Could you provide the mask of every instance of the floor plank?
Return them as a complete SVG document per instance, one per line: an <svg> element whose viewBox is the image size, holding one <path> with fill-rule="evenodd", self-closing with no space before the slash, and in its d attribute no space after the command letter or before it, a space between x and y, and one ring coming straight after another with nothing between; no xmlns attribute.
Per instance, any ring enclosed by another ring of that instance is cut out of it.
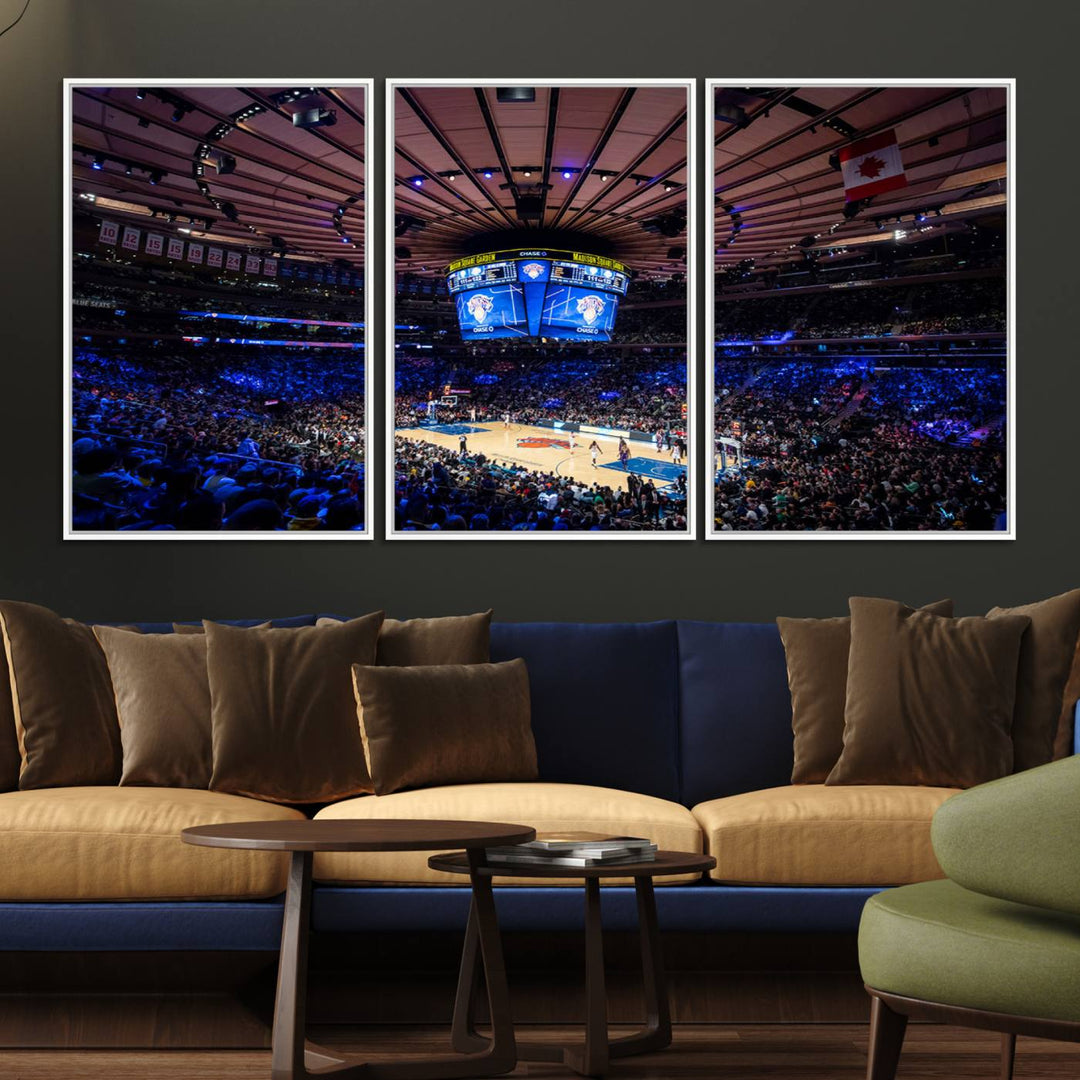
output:
<svg viewBox="0 0 1080 1080"><path fill-rule="evenodd" d="M864 1025L821 1024L817 1025L683 1025L676 1028L674 1046L665 1052L617 1062L610 1075L635 1080L863 1080L868 1031ZM196 1080L265 1080L269 1075L269 1053L241 1051L188 1052L40 1051L0 1051L0 1080ZM999 1038L996 1034L921 1024L910 1026L897 1080L991 1080L998 1075ZM448 1033L444 1027L403 1027L325 1028L314 1034L323 1045L381 1060L444 1051ZM1018 1045L1016 1080L1063 1080L1080 1076L1080 1046L1023 1038ZM566 1080L574 1075L561 1066L522 1063L512 1075L517 1080ZM527 1038L564 1043L576 1037L576 1028L530 1027Z"/></svg>

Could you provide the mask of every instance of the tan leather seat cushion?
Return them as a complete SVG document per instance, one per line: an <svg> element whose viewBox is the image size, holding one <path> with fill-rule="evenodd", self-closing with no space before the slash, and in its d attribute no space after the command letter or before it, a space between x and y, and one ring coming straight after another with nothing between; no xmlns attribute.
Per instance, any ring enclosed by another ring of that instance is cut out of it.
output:
<svg viewBox="0 0 1080 1080"><path fill-rule="evenodd" d="M236 796L199 790L138 787L76 787L0 793L0 901L191 900L266 898L280 894L286 885L287 856L267 852L218 850L182 843L179 832L188 826L256 820L301 820L305 815L293 809Z"/></svg>
<svg viewBox="0 0 1080 1080"><path fill-rule="evenodd" d="M701 803L692 809L704 832L705 850L718 860L710 877L727 883L793 886L887 886L918 882L943 877L930 843L930 823L935 810L957 789L908 786L854 786L796 785L746 793Z"/></svg>
<svg viewBox="0 0 1080 1080"><path fill-rule="evenodd" d="M698 853L702 850L701 830L688 808L651 796L592 786L531 782L456 785L356 798L326 807L316 815L316 820L359 818L432 818L495 821L532 826L539 832L583 831L650 838L662 848ZM433 885L464 885L467 878L430 870L426 865L430 852L397 852L393 853L322 853L315 856L314 873L316 881L331 883L383 883ZM516 879L496 877L495 884L531 886L581 884L567 879ZM697 875L656 879L659 885L697 879ZM604 884L626 883L626 879L612 879Z"/></svg>

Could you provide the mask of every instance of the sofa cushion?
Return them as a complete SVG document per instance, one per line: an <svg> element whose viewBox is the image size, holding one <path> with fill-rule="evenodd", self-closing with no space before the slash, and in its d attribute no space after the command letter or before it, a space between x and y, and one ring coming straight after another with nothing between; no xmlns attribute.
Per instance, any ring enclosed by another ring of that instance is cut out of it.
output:
<svg viewBox="0 0 1080 1080"><path fill-rule="evenodd" d="M882 892L866 902L859 930L860 967L865 984L879 990L960 1007L1055 1020L1080 1022L1080 916L1033 908L969 891L945 879Z"/></svg>
<svg viewBox="0 0 1080 1080"><path fill-rule="evenodd" d="M303 820L300 811L235 796L198 790L139 787L71 787L0 794L0 901L57 901L243 899L270 897L284 890L287 872L287 858L275 853L213 849L183 844L178 833L187 826L256 820Z"/></svg>
<svg viewBox="0 0 1080 1080"><path fill-rule="evenodd" d="M438 818L454 820L488 820L523 824L544 832L582 831L647 837L663 848L700 853L702 834L690 811L677 803L625 791L580 785L522 782L457 785L352 799L322 809L315 820L362 818ZM315 880L326 883L465 884L468 878L430 870L427 866L428 852L323 854L315 855ZM495 879L496 884L532 886L576 884L565 879ZM697 875L657 879L660 885L698 879ZM605 879L605 884L625 883L626 879Z"/></svg>
<svg viewBox="0 0 1080 1080"><path fill-rule="evenodd" d="M366 763L375 795L390 794L403 789L465 783L533 780L537 778L536 751L530 723L529 679L525 663L520 659L499 664L462 664L406 666L353 666L353 683Z"/></svg>
<svg viewBox="0 0 1080 1080"><path fill-rule="evenodd" d="M956 789L920 787L794 785L747 793L698 804L692 811L704 830L705 850L718 860L710 876L717 881L742 884L801 886L866 886L903 884L942 877L929 840L932 814Z"/></svg>
<svg viewBox="0 0 1080 1080"><path fill-rule="evenodd" d="M21 761L19 787L26 789L85 784L114 784L120 779L122 758L120 734L109 671L105 656L90 627L33 604L0 600L0 625L7 662Z"/></svg>
<svg viewBox="0 0 1080 1080"><path fill-rule="evenodd" d="M10 687L10 680L5 653L0 642L0 792L17 790L21 763L13 702Z"/></svg>
<svg viewBox="0 0 1080 1080"><path fill-rule="evenodd" d="M690 805L714 798L790 783L793 764L792 710L783 645L777 625L679 621L678 632L680 677L682 802Z"/></svg>
<svg viewBox="0 0 1080 1080"><path fill-rule="evenodd" d="M544 781L601 785L669 799L679 799L678 766L678 679L675 623L667 622L628 624L495 623L491 627L491 662L502 662L520 657L526 661L530 677L533 730L537 748L539 776Z"/></svg>

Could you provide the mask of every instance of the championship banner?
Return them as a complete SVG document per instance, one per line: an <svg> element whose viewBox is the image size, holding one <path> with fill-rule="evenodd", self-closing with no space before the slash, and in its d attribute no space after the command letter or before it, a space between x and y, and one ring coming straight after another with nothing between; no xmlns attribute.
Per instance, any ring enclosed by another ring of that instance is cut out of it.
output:
<svg viewBox="0 0 1080 1080"><path fill-rule="evenodd" d="M328 271L326 274L326 282L329 284L337 284L337 276L336 271Z"/></svg>
<svg viewBox="0 0 1080 1080"><path fill-rule="evenodd" d="M258 274L260 266L260 259L258 256L248 255L245 261L245 269L248 274Z"/></svg>
<svg viewBox="0 0 1080 1080"><path fill-rule="evenodd" d="M203 262L204 250L204 244L192 242L188 244L188 253L187 257L189 262L200 264Z"/></svg>
<svg viewBox="0 0 1080 1080"><path fill-rule="evenodd" d="M276 260L270 259L265 259L263 265L263 272L265 276L272 277L277 277L277 264Z"/></svg>
<svg viewBox="0 0 1080 1080"><path fill-rule="evenodd" d="M226 268L231 271L239 271L241 268L241 256L239 252L229 250L226 254Z"/></svg>
<svg viewBox="0 0 1080 1080"><path fill-rule="evenodd" d="M206 264L211 267L221 268L223 260L223 253L222 249L214 247L207 248Z"/></svg>
<svg viewBox="0 0 1080 1080"><path fill-rule="evenodd" d="M164 245L164 238L162 234L148 233L146 237L145 248L145 252L150 255L159 256L163 255Z"/></svg>
<svg viewBox="0 0 1080 1080"><path fill-rule="evenodd" d="M124 250L138 252L141 234L140 230L131 226L126 226L123 231L123 237L121 245Z"/></svg>
<svg viewBox="0 0 1080 1080"><path fill-rule="evenodd" d="M316 282L321 283L323 280L324 275L322 269L317 269L312 272L312 280Z"/></svg>
<svg viewBox="0 0 1080 1080"><path fill-rule="evenodd" d="M285 260L281 260L280 267L280 275L284 278L291 278L293 275L293 266Z"/></svg>
<svg viewBox="0 0 1080 1080"><path fill-rule="evenodd" d="M837 155L841 165L845 194L845 201L849 202L866 198L907 186L907 181L894 128L855 142L841 149Z"/></svg>
<svg viewBox="0 0 1080 1080"><path fill-rule="evenodd" d="M167 248L167 257L171 259L182 259L184 252L184 243L177 238L173 237L168 239Z"/></svg>
<svg viewBox="0 0 1080 1080"><path fill-rule="evenodd" d="M112 221L102 220L100 224L99 239L100 243L115 245L119 238L119 227L118 223Z"/></svg>

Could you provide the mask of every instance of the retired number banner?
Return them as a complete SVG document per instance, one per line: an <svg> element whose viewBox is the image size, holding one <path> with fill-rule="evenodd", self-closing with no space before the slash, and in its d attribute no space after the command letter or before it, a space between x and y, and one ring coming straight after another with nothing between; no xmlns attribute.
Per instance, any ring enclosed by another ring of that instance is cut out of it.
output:
<svg viewBox="0 0 1080 1080"><path fill-rule="evenodd" d="M204 248L204 244L192 242L188 244L188 253L187 257L189 262L199 264L203 263Z"/></svg>
<svg viewBox="0 0 1080 1080"><path fill-rule="evenodd" d="M176 238L169 238L167 246L167 256L171 259L182 259L184 252L184 242Z"/></svg>
<svg viewBox="0 0 1080 1080"><path fill-rule="evenodd" d="M139 229L131 226L126 226L123 231L123 237L121 245L124 250L138 252L141 233Z"/></svg>
<svg viewBox="0 0 1080 1080"><path fill-rule="evenodd" d="M265 259L263 266L263 275L270 277L277 277L277 262L272 259Z"/></svg>
<svg viewBox="0 0 1080 1080"><path fill-rule="evenodd" d="M100 224L99 238L99 242L106 244L115 245L119 238L119 227L118 223L112 221L102 220Z"/></svg>
<svg viewBox="0 0 1080 1080"><path fill-rule="evenodd" d="M228 251L226 255L226 268L231 271L239 271L241 267L241 257L239 253L234 251Z"/></svg>
<svg viewBox="0 0 1080 1080"><path fill-rule="evenodd" d="M150 255L161 256L164 249L164 238L162 234L148 233L146 237L145 248L145 252Z"/></svg>
<svg viewBox="0 0 1080 1080"><path fill-rule="evenodd" d="M222 249L214 247L207 248L206 262L208 266L221 268L223 259L223 253Z"/></svg>
<svg viewBox="0 0 1080 1080"><path fill-rule="evenodd" d="M248 274L258 274L260 266L260 259L258 256L248 255L245 262L245 269Z"/></svg>

